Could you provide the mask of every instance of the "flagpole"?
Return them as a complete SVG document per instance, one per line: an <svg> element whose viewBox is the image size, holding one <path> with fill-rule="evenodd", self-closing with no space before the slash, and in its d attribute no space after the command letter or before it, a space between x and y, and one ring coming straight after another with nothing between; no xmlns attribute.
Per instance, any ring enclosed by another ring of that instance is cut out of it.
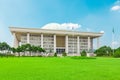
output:
<svg viewBox="0 0 120 80"><path fill-rule="evenodd" d="M114 29L113 27L112 36L112 43L113 53L114 55Z"/></svg>

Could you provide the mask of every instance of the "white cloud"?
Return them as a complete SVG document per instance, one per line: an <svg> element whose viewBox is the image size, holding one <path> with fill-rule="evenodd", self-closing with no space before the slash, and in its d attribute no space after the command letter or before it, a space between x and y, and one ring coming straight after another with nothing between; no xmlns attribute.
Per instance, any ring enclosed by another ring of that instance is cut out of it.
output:
<svg viewBox="0 0 120 80"><path fill-rule="evenodd" d="M118 0L113 4L115 5L111 7L111 11L120 11L120 0Z"/></svg>
<svg viewBox="0 0 120 80"><path fill-rule="evenodd" d="M103 30L99 32L101 33L106 33L103 31Z"/></svg>
<svg viewBox="0 0 120 80"><path fill-rule="evenodd" d="M82 27L80 26L82 25L71 23L65 23L61 24L57 23L48 23L50 24L47 24L41 28L44 29L51 29L64 30L70 30L74 29L75 30Z"/></svg>
<svg viewBox="0 0 120 80"><path fill-rule="evenodd" d="M119 11L120 10L120 6L118 5L116 5L112 7L111 10L112 11Z"/></svg>

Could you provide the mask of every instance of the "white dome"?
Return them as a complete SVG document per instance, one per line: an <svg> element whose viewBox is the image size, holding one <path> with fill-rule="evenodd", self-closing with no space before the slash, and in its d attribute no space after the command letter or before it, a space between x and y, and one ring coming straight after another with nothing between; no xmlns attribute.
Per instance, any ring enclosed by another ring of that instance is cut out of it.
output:
<svg viewBox="0 0 120 80"><path fill-rule="evenodd" d="M46 24L46 25L41 28L43 29L59 29L60 28L60 24L56 23L48 23L50 24Z"/></svg>
<svg viewBox="0 0 120 80"><path fill-rule="evenodd" d="M76 29L81 27L81 25L72 23L65 23L61 24L57 23L48 23L50 24L47 24L41 28L44 29L51 29L64 30L69 30Z"/></svg>

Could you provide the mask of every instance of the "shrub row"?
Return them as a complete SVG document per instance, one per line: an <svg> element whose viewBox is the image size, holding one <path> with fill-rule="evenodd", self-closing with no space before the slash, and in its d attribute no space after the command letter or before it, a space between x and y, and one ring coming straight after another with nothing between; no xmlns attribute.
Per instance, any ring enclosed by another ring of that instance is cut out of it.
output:
<svg viewBox="0 0 120 80"><path fill-rule="evenodd" d="M66 57L64 56L67 56L67 53L64 52L63 51L62 56ZM54 53L54 57L57 57L57 53Z"/></svg>
<svg viewBox="0 0 120 80"><path fill-rule="evenodd" d="M14 57L14 55L9 53L0 53L0 57Z"/></svg>

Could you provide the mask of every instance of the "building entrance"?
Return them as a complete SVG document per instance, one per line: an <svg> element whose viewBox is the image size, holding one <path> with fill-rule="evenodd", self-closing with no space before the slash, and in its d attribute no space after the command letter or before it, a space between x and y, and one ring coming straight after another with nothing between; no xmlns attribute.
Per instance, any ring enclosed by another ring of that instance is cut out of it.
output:
<svg viewBox="0 0 120 80"><path fill-rule="evenodd" d="M57 48L56 50L57 54L63 54L61 53L65 52L65 48Z"/></svg>

